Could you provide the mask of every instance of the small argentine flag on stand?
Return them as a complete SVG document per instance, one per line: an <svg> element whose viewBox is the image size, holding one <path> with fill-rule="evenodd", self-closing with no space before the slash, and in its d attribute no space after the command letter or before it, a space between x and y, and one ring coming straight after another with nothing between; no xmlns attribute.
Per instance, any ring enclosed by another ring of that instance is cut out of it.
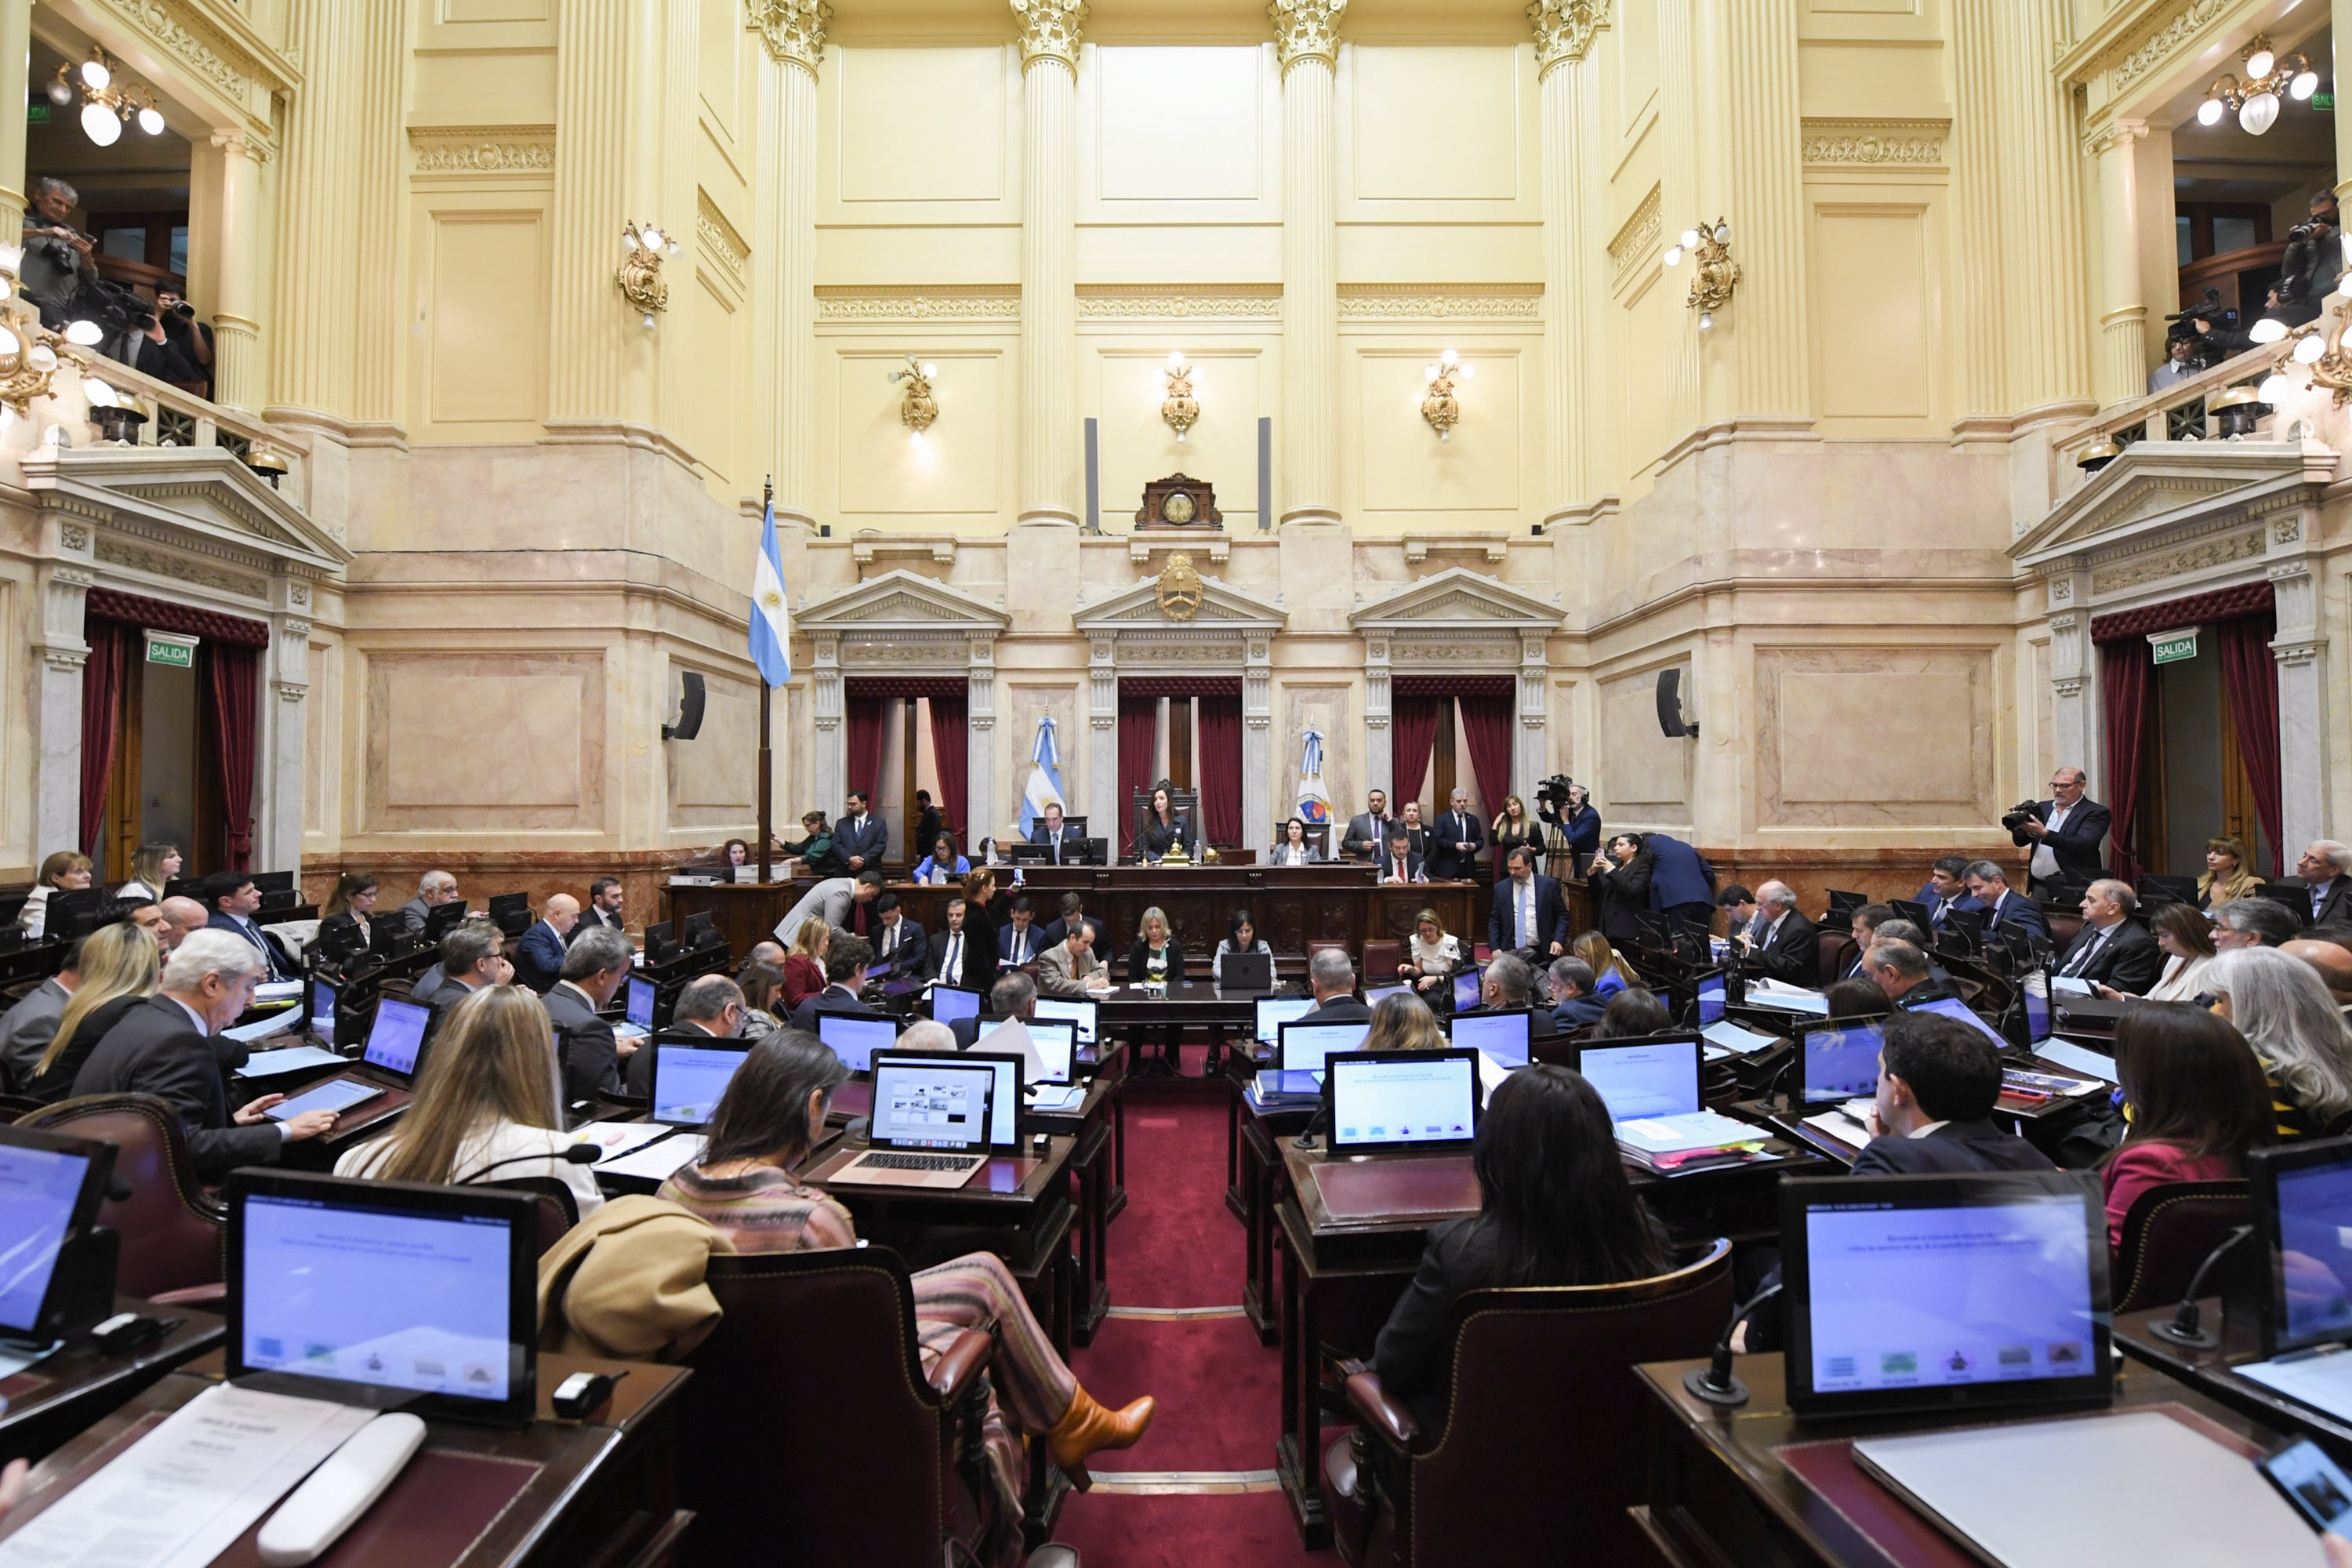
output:
<svg viewBox="0 0 2352 1568"><path fill-rule="evenodd" d="M1021 837L1026 840L1048 804L1066 805L1059 773L1055 720L1044 716L1039 722L1033 752L1033 766L1025 784L1019 823Z"/></svg>
<svg viewBox="0 0 2352 1568"><path fill-rule="evenodd" d="M1304 732L1302 761L1297 795L1297 813L1306 826L1310 837L1319 832L1327 832L1331 823L1330 808L1322 776L1324 735L1319 731L1309 729Z"/></svg>
<svg viewBox="0 0 2352 1568"><path fill-rule="evenodd" d="M761 543L755 564L749 637L749 653L767 686L774 688L788 684L793 673L789 655L790 621L771 493L765 504Z"/></svg>

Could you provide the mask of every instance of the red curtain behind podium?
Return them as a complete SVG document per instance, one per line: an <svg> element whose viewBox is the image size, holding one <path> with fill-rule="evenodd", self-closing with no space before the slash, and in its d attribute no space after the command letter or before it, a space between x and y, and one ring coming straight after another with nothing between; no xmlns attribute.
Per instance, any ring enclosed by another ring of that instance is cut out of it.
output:
<svg viewBox="0 0 2352 1568"><path fill-rule="evenodd" d="M1237 847L1241 845L1243 792L1246 786L1243 772L1243 726L1241 697L1237 696L1202 696L1197 700L1202 829L1204 843Z"/></svg>
<svg viewBox="0 0 2352 1568"><path fill-rule="evenodd" d="M885 732L885 697L849 696L845 703L847 727L845 791L864 792L871 805L881 782ZM844 803L835 801L825 809L839 811Z"/></svg>
<svg viewBox="0 0 2352 1568"><path fill-rule="evenodd" d="M1500 814L1505 797L1512 792L1514 695L1507 694L1464 696L1458 700L1465 738L1484 808L1489 816Z"/></svg>
<svg viewBox="0 0 2352 1568"><path fill-rule="evenodd" d="M968 854L977 837L967 821L969 754L968 693L933 694L928 698L934 752L934 761L942 819L957 836L958 846ZM930 846L920 846L916 860L930 853Z"/></svg>
<svg viewBox="0 0 2352 1568"><path fill-rule="evenodd" d="M1393 699L1391 724L1392 742L1392 787L1389 809L1401 817L1403 802L1419 798L1421 784L1429 768L1433 744L1440 724L1451 717L1447 700L1437 695L1398 695Z"/></svg>
<svg viewBox="0 0 2352 1568"><path fill-rule="evenodd" d="M1156 750L1159 697L1135 696L1122 691L1118 702L1118 819L1112 824L1089 824L1095 834L1118 847L1114 851L1129 857L1136 853L1137 815L1133 805L1135 791L1149 789L1156 782L1152 771Z"/></svg>

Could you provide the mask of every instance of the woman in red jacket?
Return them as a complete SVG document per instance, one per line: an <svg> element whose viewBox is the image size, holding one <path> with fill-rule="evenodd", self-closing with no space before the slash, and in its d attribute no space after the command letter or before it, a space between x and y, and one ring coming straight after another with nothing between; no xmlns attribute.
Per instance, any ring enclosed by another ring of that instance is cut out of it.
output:
<svg viewBox="0 0 2352 1568"><path fill-rule="evenodd" d="M824 963L831 929L823 916L813 916L804 920L784 961L783 1013L784 1017L804 999L823 992L826 984Z"/></svg>
<svg viewBox="0 0 2352 1568"><path fill-rule="evenodd" d="M2270 1091L2252 1047L2229 1021L2188 1003L2147 1003L2126 1013L2116 1033L2116 1067L2132 1123L2125 1140L2103 1163L2111 1248L2119 1245L2133 1201L2151 1186L2173 1183L2234 1179L2243 1176L2246 1150L2273 1142Z"/></svg>

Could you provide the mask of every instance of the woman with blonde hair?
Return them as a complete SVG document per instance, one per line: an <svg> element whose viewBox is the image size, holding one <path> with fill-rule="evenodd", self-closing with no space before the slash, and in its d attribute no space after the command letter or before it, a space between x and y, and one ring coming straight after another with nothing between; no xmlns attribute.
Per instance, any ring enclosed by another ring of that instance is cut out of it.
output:
<svg viewBox="0 0 2352 1568"><path fill-rule="evenodd" d="M1416 912L1414 932L1409 940L1406 961L1399 965L1399 978L1412 982L1418 992L1433 992L1461 966L1461 949L1459 940L1446 932L1436 910L1425 908Z"/></svg>
<svg viewBox="0 0 2352 1568"><path fill-rule="evenodd" d="M2225 902L2254 896L2262 879L2250 868L2252 856L2243 843L2234 836L2221 835L2209 838L2205 848L2206 870L2198 879L2198 908L2209 910Z"/></svg>
<svg viewBox="0 0 2352 1568"><path fill-rule="evenodd" d="M169 842L153 842L142 845L132 855L131 878L115 891L117 900L149 900L161 902L169 881L180 875L184 858L177 846Z"/></svg>
<svg viewBox="0 0 2352 1568"><path fill-rule="evenodd" d="M1612 945L1605 935L1597 931L1587 932L1576 938L1572 944L1572 952L1590 965L1595 976L1594 996L1607 996L1630 987L1639 987L1643 983L1615 952Z"/></svg>
<svg viewBox="0 0 2352 1568"><path fill-rule="evenodd" d="M432 1047L411 1107L390 1135L361 1143L336 1161L336 1174L386 1181L454 1185L506 1160L499 1178L553 1177L571 1190L583 1218L604 1202L590 1169L559 1158L575 1140L564 1131L552 1026L539 998L519 985L488 985L457 1005Z"/></svg>
<svg viewBox="0 0 2352 1568"><path fill-rule="evenodd" d="M93 863L90 858L77 851L62 850L52 853L42 861L36 884L29 892L18 920L18 927L28 939L43 938L47 931L47 903L52 892L85 890L91 885Z"/></svg>
<svg viewBox="0 0 2352 1568"><path fill-rule="evenodd" d="M1387 1051L1444 1048L1447 1043L1430 1007L1419 996L1408 993L1386 996L1372 1008L1370 1026L1361 1049L1369 1051Z"/></svg>
<svg viewBox="0 0 2352 1568"><path fill-rule="evenodd" d="M1496 879L1500 879L1511 851L1523 846L1530 847L1540 854L1544 847L1539 826L1528 816L1522 799L1516 795L1507 795L1502 809L1492 825L1493 859Z"/></svg>
<svg viewBox="0 0 2352 1568"><path fill-rule="evenodd" d="M829 943L831 927L822 916L812 916L804 920L796 932L783 965L783 1016L788 1016L806 998L823 992L826 984L824 962Z"/></svg>
<svg viewBox="0 0 2352 1568"><path fill-rule="evenodd" d="M53 1104L70 1097L77 1074L105 1035L142 1000L157 992L162 955L155 938L144 930L124 920L98 929L79 943L77 964L79 982L58 1023L57 1030L18 1089L19 1094Z"/></svg>

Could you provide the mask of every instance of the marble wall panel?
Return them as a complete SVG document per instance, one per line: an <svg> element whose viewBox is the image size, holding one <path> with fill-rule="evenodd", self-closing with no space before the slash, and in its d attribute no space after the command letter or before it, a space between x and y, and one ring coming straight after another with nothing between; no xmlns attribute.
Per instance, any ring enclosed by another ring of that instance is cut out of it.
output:
<svg viewBox="0 0 2352 1568"><path fill-rule="evenodd" d="M368 655L364 724L367 765L362 831L604 830L606 667L602 649L578 650L445 653L391 651Z"/></svg>
<svg viewBox="0 0 2352 1568"><path fill-rule="evenodd" d="M1665 826L1689 822L1696 742L1690 739L1670 739L1662 733L1655 712L1656 667L1601 680L1601 783L1596 800L1605 820Z"/></svg>
<svg viewBox="0 0 2352 1568"><path fill-rule="evenodd" d="M701 667L673 661L665 716L677 712L679 683L676 672L696 668L705 680L706 705L702 726L695 740L665 742L670 826L674 830L704 827L739 828L755 815L760 684ZM772 725L783 705L780 700L771 708Z"/></svg>
<svg viewBox="0 0 2352 1568"><path fill-rule="evenodd" d="M1757 825L1760 827L1980 826L1998 814L1995 788L1994 660L1991 648L1767 647L1756 649L1754 679L1757 773Z"/></svg>

